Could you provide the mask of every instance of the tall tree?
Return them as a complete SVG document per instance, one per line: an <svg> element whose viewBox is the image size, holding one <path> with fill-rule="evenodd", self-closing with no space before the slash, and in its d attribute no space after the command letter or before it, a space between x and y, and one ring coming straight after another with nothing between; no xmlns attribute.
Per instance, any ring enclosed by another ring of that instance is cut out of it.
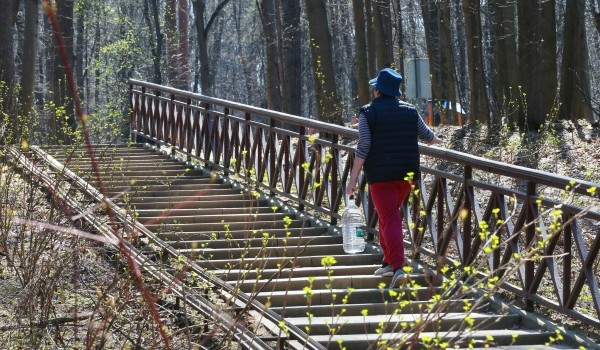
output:
<svg viewBox="0 0 600 350"><path fill-rule="evenodd" d="M74 12L73 10L74 0L62 0L57 2L56 13L56 17L59 24L59 33L63 39L64 47L67 57L62 57L60 53L62 49L54 39L52 65L52 73L51 88L52 100L54 104L54 117L50 119L50 142L71 143L73 140L73 133L76 128L76 123L73 99L68 88L66 78L66 65L74 63L73 44L73 18ZM66 58L67 62L62 61Z"/></svg>
<svg viewBox="0 0 600 350"><path fill-rule="evenodd" d="M301 115L301 111L302 101L301 96L302 92L301 75L301 42L300 23L301 13L300 0L281 0L282 12L282 28L281 32L283 53L282 66L281 70L283 74L282 81L282 89L284 112L295 115Z"/></svg>
<svg viewBox="0 0 600 350"><path fill-rule="evenodd" d="M455 39L456 44L454 49L456 66L457 86L458 97L462 105L466 106L468 102L469 79L467 57L466 48L467 50L466 30L465 26L464 13L462 7L462 0L451 0L452 4L451 12L454 24L453 29L456 34Z"/></svg>
<svg viewBox="0 0 600 350"><path fill-rule="evenodd" d="M0 99L2 108L0 118L0 126L7 131L3 134L0 134L0 144L14 141L16 129L13 129L16 124L15 93L15 72L13 31L13 27L16 20L17 10L17 0L0 0L0 8L4 9L5 16L0 23Z"/></svg>
<svg viewBox="0 0 600 350"><path fill-rule="evenodd" d="M370 90L368 84L369 79L368 72L366 34L364 6L364 0L353 0L353 7L355 30L356 63L356 69L358 93L358 100L360 105L366 105L370 99Z"/></svg>
<svg viewBox="0 0 600 350"><path fill-rule="evenodd" d="M167 63L166 67L167 73L167 78L170 85L174 87L179 88L178 66L179 62L179 32L177 29L177 0L166 0L165 5L165 17L164 21L165 25L165 36L167 56Z"/></svg>
<svg viewBox="0 0 600 350"><path fill-rule="evenodd" d="M373 77L377 74L376 55L375 56L376 48L376 33L374 25L374 17L372 9L373 8L372 3L378 0L365 0L365 22L367 30L367 57L369 77Z"/></svg>
<svg viewBox="0 0 600 350"><path fill-rule="evenodd" d="M495 58L497 81L495 93L501 118L506 118L509 126L513 127L517 125L518 107L519 94L518 87L518 61L516 39L516 9L512 0L494 0L495 45Z"/></svg>
<svg viewBox="0 0 600 350"><path fill-rule="evenodd" d="M470 96L469 121L473 122L477 121L486 125L490 125L490 109L486 91L485 76L483 61L482 38L480 4L480 0L463 0L463 10L465 21L465 28L466 34L469 78Z"/></svg>
<svg viewBox="0 0 600 350"><path fill-rule="evenodd" d="M596 28L599 33L600 33L600 0L596 0L596 4L594 4L593 0L592 0L591 5L592 3L592 10L594 18Z"/></svg>
<svg viewBox="0 0 600 350"><path fill-rule="evenodd" d="M590 102L590 92L589 79L587 71L588 67L588 55L583 53L587 53L587 47L585 23L585 0L572 0L567 2L565 20L565 31L564 35L565 39L561 71L561 78L559 117L563 119L567 119L574 120L583 118L592 119L592 114Z"/></svg>
<svg viewBox="0 0 600 350"><path fill-rule="evenodd" d="M440 108L442 122L446 121L450 123L458 118L456 108L452 108L452 105L457 102L454 55L452 48L451 17L451 4L449 0L441 0L436 4L439 8L439 31L440 57L439 61L440 67L439 81L440 89L440 98L447 99L446 110Z"/></svg>
<svg viewBox="0 0 600 350"><path fill-rule="evenodd" d="M393 49L392 38L391 13L391 5L390 0L379 0L371 2L373 6L372 10L373 16L373 24L375 36L377 70L385 68L391 67L393 63Z"/></svg>
<svg viewBox="0 0 600 350"><path fill-rule="evenodd" d="M159 16L158 0L144 0L143 9L143 16L146 22L148 28L147 32L152 56L153 70L153 74L152 81L157 84L162 84L161 62L164 36L162 32Z"/></svg>
<svg viewBox="0 0 600 350"><path fill-rule="evenodd" d="M208 95L212 94L213 83L209 64L208 43L208 34L214 22L224 8L230 0L222 0L220 1L207 22L205 21L206 9L206 0L192 0L195 16L195 22L197 33L197 38L198 44L197 51L200 67L200 78L202 94Z"/></svg>
<svg viewBox="0 0 600 350"><path fill-rule="evenodd" d="M326 122L343 125L343 119L341 114L338 109L339 103L337 95L333 63L332 40L328 25L327 13L324 0L305 0L310 39L313 76L315 87L315 94L317 98L317 108L319 119Z"/></svg>
<svg viewBox="0 0 600 350"><path fill-rule="evenodd" d="M421 0L420 4L425 34L425 39L427 50L427 55L429 62L429 73L431 85L432 101L442 97L441 92L442 88L440 84L440 37L439 24L440 24L438 7L435 3L435 0Z"/></svg>
<svg viewBox="0 0 600 350"><path fill-rule="evenodd" d="M267 105L269 109L281 111L282 103L280 76L280 58L277 37L275 7L273 0L261 0L260 5L257 0L257 7L261 15L261 19L265 41L266 57L265 78L266 84Z"/></svg>
<svg viewBox="0 0 600 350"><path fill-rule="evenodd" d="M538 130L544 121L544 113L541 80L542 69L541 62L541 54L539 47L541 41L540 24L541 20L540 1L519 1L517 6L518 11L518 31L519 78L522 89L520 92L521 111L518 119L518 125L520 130Z"/></svg>
<svg viewBox="0 0 600 350"><path fill-rule="evenodd" d="M236 50L237 55L242 74L241 74L239 79L243 81L243 85L245 88L245 93L241 95L246 97L241 101L244 103L249 103L249 100L252 93L252 89L251 78L252 75L247 61L243 43L244 40L242 30L243 5L239 1L235 1L232 5L233 9L233 19L237 41Z"/></svg>
<svg viewBox="0 0 600 350"><path fill-rule="evenodd" d="M541 62L541 74L540 79L542 80L541 87L543 116L547 118L552 114L558 102L557 52L557 45L555 0L545 0L541 1L540 16L541 20L539 30L541 37L541 50L540 54Z"/></svg>
<svg viewBox="0 0 600 350"><path fill-rule="evenodd" d="M396 0L395 4L396 10L396 22L397 42L396 44L398 48L398 60L396 63L398 70L402 77L405 77L404 65L405 55L404 33L403 24L403 19L402 0ZM402 94L404 95L407 86L403 83L401 87Z"/></svg>
<svg viewBox="0 0 600 350"><path fill-rule="evenodd" d="M189 4L188 0L179 0L178 5L178 28L179 34L178 38L179 42L179 57L178 63L179 71L178 88L185 90L189 90L190 79L191 71L190 73L189 56L189 20L190 16L189 11Z"/></svg>
<svg viewBox="0 0 600 350"><path fill-rule="evenodd" d="M77 2L74 12L74 14L77 19L75 33L75 51L74 72L78 89L82 92L84 92L85 81L84 70L84 64L86 53L88 52L87 48L88 42L85 37L86 33L86 17L87 11L86 0Z"/></svg>
<svg viewBox="0 0 600 350"><path fill-rule="evenodd" d="M21 77L21 82L19 114L22 118L17 126L20 140L29 140L29 131L33 117L32 113L34 104L33 102L34 98L36 65L38 42L37 34L38 30L39 12L39 0L24 0L25 16L25 26L23 54L23 61Z"/></svg>

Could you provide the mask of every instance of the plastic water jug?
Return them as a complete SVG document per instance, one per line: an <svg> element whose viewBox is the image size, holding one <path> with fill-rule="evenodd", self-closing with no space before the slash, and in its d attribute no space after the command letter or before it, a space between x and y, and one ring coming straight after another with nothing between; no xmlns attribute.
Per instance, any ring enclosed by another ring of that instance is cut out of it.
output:
<svg viewBox="0 0 600 350"><path fill-rule="evenodd" d="M364 235L363 225L364 227L362 211L357 206L352 196L351 196L349 202L342 214L342 224L343 246L344 251L351 254L363 252L366 244Z"/></svg>

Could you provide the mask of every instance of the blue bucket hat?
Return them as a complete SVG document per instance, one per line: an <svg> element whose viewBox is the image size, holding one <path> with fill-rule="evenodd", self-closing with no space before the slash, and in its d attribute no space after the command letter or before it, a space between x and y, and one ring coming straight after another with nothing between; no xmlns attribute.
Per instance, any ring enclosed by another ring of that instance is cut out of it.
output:
<svg viewBox="0 0 600 350"><path fill-rule="evenodd" d="M393 96L401 96L400 87L402 81L402 77L399 73L394 70L390 68L383 68L379 73L377 77L369 81L369 84L374 87L382 93L386 95Z"/></svg>

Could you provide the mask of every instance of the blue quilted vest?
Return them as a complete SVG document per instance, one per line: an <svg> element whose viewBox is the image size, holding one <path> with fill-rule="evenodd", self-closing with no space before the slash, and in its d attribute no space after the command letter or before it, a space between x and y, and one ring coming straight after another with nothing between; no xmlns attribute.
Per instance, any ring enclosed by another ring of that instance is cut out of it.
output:
<svg viewBox="0 0 600 350"><path fill-rule="evenodd" d="M420 158L418 146L418 137L417 124L419 116L414 106L401 102L396 97L383 96L373 100L370 104L364 106L361 110L366 116L371 133L372 143L364 167L368 183L398 180L404 180L409 172L414 173L414 179L418 178L419 174Z"/></svg>

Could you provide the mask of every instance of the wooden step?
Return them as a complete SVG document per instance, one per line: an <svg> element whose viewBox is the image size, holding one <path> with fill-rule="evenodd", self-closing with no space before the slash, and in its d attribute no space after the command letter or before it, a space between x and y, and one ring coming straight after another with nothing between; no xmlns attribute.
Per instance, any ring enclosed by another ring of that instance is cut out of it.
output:
<svg viewBox="0 0 600 350"><path fill-rule="evenodd" d="M512 348L519 345L540 344L547 343L555 334L543 331L522 329L524 330L513 330L509 332L505 330L479 330L460 332L453 331L449 332L422 332L417 334L400 332L377 334L364 333L336 335L317 335L311 336L311 338L327 347L338 348L340 340L344 348L348 350L362 350L367 349L371 346L386 341L385 346L392 348L413 349L425 349L432 348L432 345L427 346L422 343L426 342L430 343L435 339L448 343L447 349L456 346L466 346L472 341L473 348L488 348L485 346L502 346ZM401 341L402 338L407 339L414 339L414 342Z"/></svg>
<svg viewBox="0 0 600 350"><path fill-rule="evenodd" d="M192 231L181 232L183 231L158 232L156 236L167 241L178 242L183 242L193 240L209 241L218 240L226 241L229 240L248 240L266 236L270 239L277 238L284 238L289 236L294 237L308 237L321 236L327 234L327 229L323 227L304 227L300 228L258 229L227 230L223 229L208 232Z"/></svg>

